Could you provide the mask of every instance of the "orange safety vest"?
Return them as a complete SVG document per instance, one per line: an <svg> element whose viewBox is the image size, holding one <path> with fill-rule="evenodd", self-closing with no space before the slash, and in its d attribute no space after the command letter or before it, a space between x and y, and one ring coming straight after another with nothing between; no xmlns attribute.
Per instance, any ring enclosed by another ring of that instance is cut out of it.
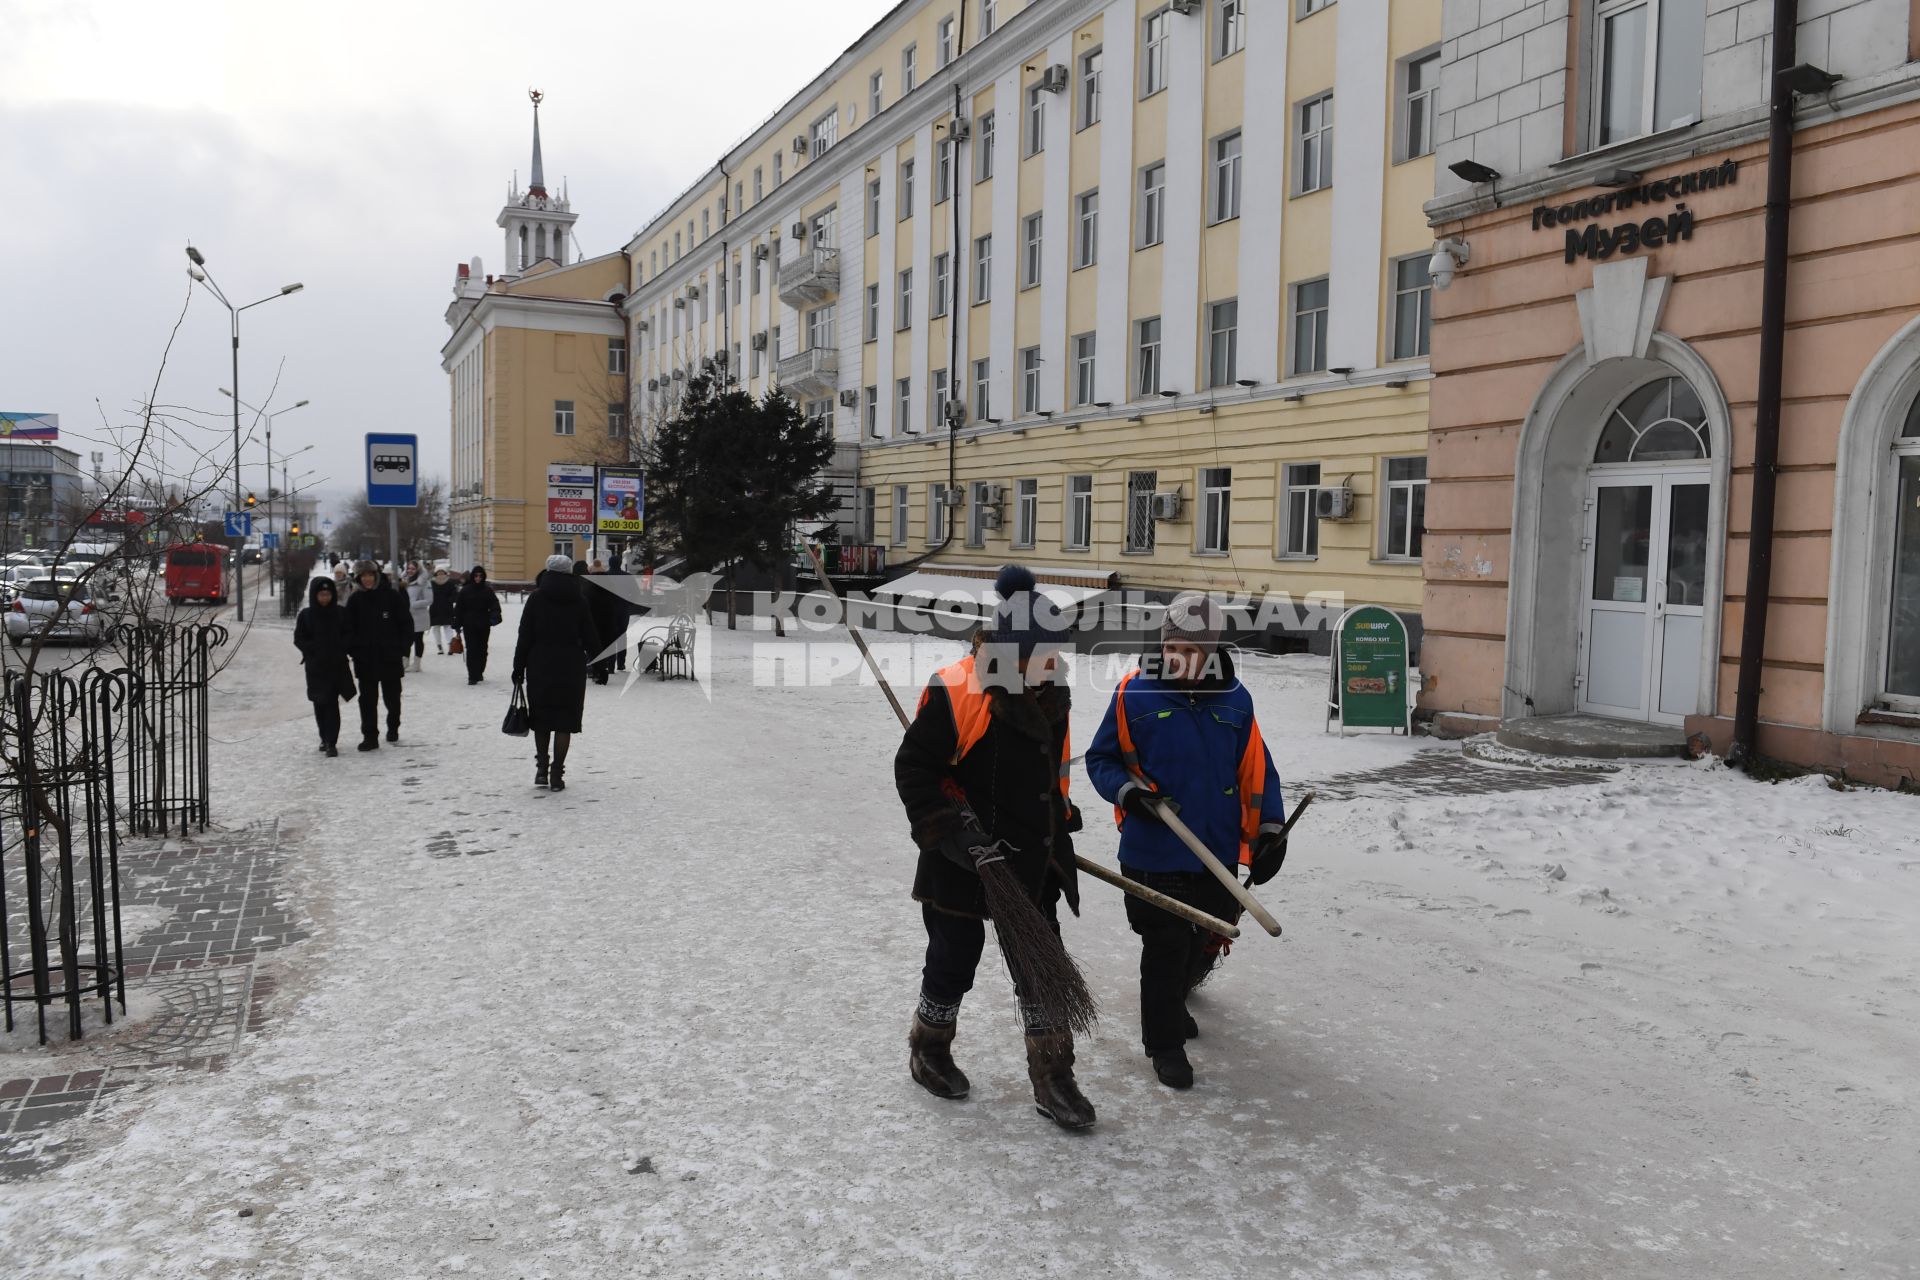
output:
<svg viewBox="0 0 1920 1280"><path fill-rule="evenodd" d="M1263 739L1256 720L1249 720L1249 738L1238 763L1236 786L1241 806L1239 862L1243 865L1251 865L1253 844L1261 824L1266 755ZM1136 670L1122 678L1115 690L1115 719L1123 764L1132 775L1151 791L1158 792L1159 787L1141 768L1125 706L1125 692L1127 685L1142 673ZM1124 827L1125 809L1115 805L1116 826Z"/></svg>
<svg viewBox="0 0 1920 1280"><path fill-rule="evenodd" d="M978 682L973 654L938 671L921 696L916 713L924 712L934 683L945 687L956 730L956 747L949 764L956 766L986 734L991 720L990 694ZM1068 798L1071 751L1070 725L1063 737L1058 776L1058 786L1063 801Z"/></svg>

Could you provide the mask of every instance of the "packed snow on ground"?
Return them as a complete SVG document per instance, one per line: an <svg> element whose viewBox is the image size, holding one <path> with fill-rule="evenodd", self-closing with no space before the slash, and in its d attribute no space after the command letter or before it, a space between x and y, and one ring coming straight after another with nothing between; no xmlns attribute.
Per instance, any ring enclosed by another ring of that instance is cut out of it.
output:
<svg viewBox="0 0 1920 1280"><path fill-rule="evenodd" d="M1777 1277L1917 1275L1920 854L1913 797L1831 790L1819 779L1763 785L1711 765L1641 764L1587 785L1523 792L1417 794L1386 780L1314 804L1265 899L1287 925L1281 941L1252 930L1195 1002L1197 1088L1176 1094L1156 1084L1137 1044L1135 946L1116 891L1083 880L1088 909L1065 933L1106 1005L1101 1033L1080 1047L1080 1078L1101 1119L1089 1135L1062 1134L1031 1109L1013 1001L991 953L963 1016L957 1054L976 1086L965 1103L935 1101L908 1081L905 1042L923 941L890 765L899 730L871 684L755 685L777 656L837 638L715 632L708 681L593 688L565 794L533 791L529 744L501 736L511 631L499 635L488 682L468 688L456 659L432 654L408 682L403 743L372 755L317 756L284 622L257 622L214 696L216 816L226 825L279 820L316 936L270 961L282 981L269 1024L224 1073L174 1076L88 1121L87 1154L42 1181L0 1189L7 1274L68 1277L1339 1277ZM1456 749L1426 740L1322 733L1323 662L1249 659L1246 675L1288 790ZM1111 864L1116 837L1082 776L1074 791L1094 820L1079 849ZM929 671L958 647L883 638L889 657ZM1075 705L1075 742L1090 742L1104 700L1088 689ZM1503 767L1459 761L1464 784Z"/></svg>

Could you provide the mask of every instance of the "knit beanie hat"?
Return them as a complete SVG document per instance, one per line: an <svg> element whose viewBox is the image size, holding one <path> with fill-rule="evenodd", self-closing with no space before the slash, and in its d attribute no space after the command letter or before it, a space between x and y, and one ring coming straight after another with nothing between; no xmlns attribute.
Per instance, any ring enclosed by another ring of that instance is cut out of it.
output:
<svg viewBox="0 0 1920 1280"><path fill-rule="evenodd" d="M1067 647L1070 642L1070 622L1052 598L1037 590L1034 574L1023 565L1006 565L1000 571L995 582L995 591L1001 597L986 638L988 642L1015 649L1023 660L1038 652L1051 652Z"/></svg>
<svg viewBox="0 0 1920 1280"><path fill-rule="evenodd" d="M563 554L554 554L547 559L544 566L545 571L561 574L568 574L572 573L573 561L571 557Z"/></svg>
<svg viewBox="0 0 1920 1280"><path fill-rule="evenodd" d="M1210 653L1216 649L1222 638L1226 620L1222 606L1210 596L1194 592L1185 592L1177 596L1167 607L1161 630L1161 642L1178 639L1195 645Z"/></svg>

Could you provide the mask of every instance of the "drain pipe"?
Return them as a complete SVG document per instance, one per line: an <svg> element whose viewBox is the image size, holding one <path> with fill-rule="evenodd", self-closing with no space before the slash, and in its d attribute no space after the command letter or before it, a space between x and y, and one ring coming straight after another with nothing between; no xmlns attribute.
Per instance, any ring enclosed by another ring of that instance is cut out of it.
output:
<svg viewBox="0 0 1920 1280"><path fill-rule="evenodd" d="M1774 0L1770 86L1769 147L1764 233L1763 284L1748 565L1733 736L1728 762L1749 769L1754 764L1772 569L1779 444L1791 198L1795 95L1788 72L1795 66L1799 0Z"/></svg>

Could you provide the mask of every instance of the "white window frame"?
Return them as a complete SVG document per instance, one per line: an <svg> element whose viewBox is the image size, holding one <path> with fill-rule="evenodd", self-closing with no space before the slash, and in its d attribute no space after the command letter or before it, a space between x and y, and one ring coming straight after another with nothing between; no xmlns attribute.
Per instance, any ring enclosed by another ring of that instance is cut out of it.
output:
<svg viewBox="0 0 1920 1280"><path fill-rule="evenodd" d="M611 375L623 375L627 373L628 363L628 352L627 339L623 337L610 337L608 341L607 354L607 372Z"/></svg>
<svg viewBox="0 0 1920 1280"><path fill-rule="evenodd" d="M876 490L871 486L862 486L858 491L855 513L855 543L863 545L871 545L875 544Z"/></svg>
<svg viewBox="0 0 1920 1280"><path fill-rule="evenodd" d="M1424 509L1427 484L1427 459L1425 455L1404 455L1381 459L1381 559L1390 561L1418 563L1421 558L1420 550L1412 545L1416 536L1413 526L1416 507L1421 513L1418 536L1424 538ZM1392 479L1393 463L1416 461L1420 464L1418 478ZM1395 494L1403 491L1407 493L1405 519L1396 530L1394 513ZM1403 535L1402 550L1394 551L1396 533ZM1419 501L1414 500L1417 489Z"/></svg>
<svg viewBox="0 0 1920 1280"><path fill-rule="evenodd" d="M1213 59L1216 63L1240 52L1245 48L1248 0L1216 0L1215 10L1216 38Z"/></svg>
<svg viewBox="0 0 1920 1280"><path fill-rule="evenodd" d="M805 333L808 350L832 349L838 347L833 330L835 304L828 303L805 312Z"/></svg>
<svg viewBox="0 0 1920 1280"><path fill-rule="evenodd" d="M576 410L574 401L556 399L553 404L554 435L570 437L576 435Z"/></svg>
<svg viewBox="0 0 1920 1280"><path fill-rule="evenodd" d="M949 315L951 287L951 255L947 253L935 254L932 260L932 292L930 297L931 315L934 319Z"/></svg>
<svg viewBox="0 0 1920 1280"><path fill-rule="evenodd" d="M879 116L885 110L884 95L885 80L883 70L877 70L869 76L869 119Z"/></svg>
<svg viewBox="0 0 1920 1280"><path fill-rule="evenodd" d="M904 97L912 93L917 86L917 44L908 44L901 52L902 83L901 96Z"/></svg>
<svg viewBox="0 0 1920 1280"><path fill-rule="evenodd" d="M955 167L958 153L956 141L950 136L936 143L936 162L933 204L937 206L952 198L955 184Z"/></svg>
<svg viewBox="0 0 1920 1280"><path fill-rule="evenodd" d="M1659 118L1660 71L1663 48L1675 39L1664 6L1671 0L1597 0L1593 10L1586 76L1588 119L1586 133L1593 147L1606 146L1699 122L1704 84L1704 49L1668 49L1691 74L1691 82L1683 87L1690 93L1691 111L1663 120ZM1609 22L1644 7L1645 45L1640 52L1640 100L1636 131L1609 137L1606 130L1607 62L1607 30ZM1687 33L1704 42L1704 31ZM1680 18L1692 17L1691 13L1683 11Z"/></svg>
<svg viewBox="0 0 1920 1280"><path fill-rule="evenodd" d="M1900 539L1903 498L1902 471L1906 460L1920 458L1920 435L1907 434L1910 422L1920 421L1920 398L1907 401L1906 416L1895 422L1895 434L1886 457L1885 498L1868 504L1873 527L1868 545L1877 549L1869 555L1873 596L1866 614L1877 636L1869 651L1877 657L1867 683L1873 692L1866 704L1874 708L1904 714L1920 714L1920 696L1891 689L1895 655L1895 586L1902 569ZM1920 506L1904 508L1905 518L1920 520Z"/></svg>
<svg viewBox="0 0 1920 1280"><path fill-rule="evenodd" d="M1015 480L1014 519L1011 534L1011 546L1015 549L1033 549L1037 542L1037 531L1038 481L1034 478L1023 478Z"/></svg>
<svg viewBox="0 0 1920 1280"><path fill-rule="evenodd" d="M1289 376L1302 376L1325 371L1329 362L1328 347L1331 296L1330 278L1324 276L1292 283L1289 287L1289 335L1287 355ZM1316 306L1302 307L1302 291L1313 286L1320 286L1325 292L1325 300ZM1314 349L1309 361L1300 360L1300 341L1303 329L1310 329L1313 336Z"/></svg>
<svg viewBox="0 0 1920 1280"><path fill-rule="evenodd" d="M1157 543L1156 523L1152 514L1152 498L1158 487L1157 470L1134 470L1127 473L1125 495L1126 501L1123 522L1123 538L1122 555L1152 555ZM1139 500L1144 494L1144 501Z"/></svg>
<svg viewBox="0 0 1920 1280"><path fill-rule="evenodd" d="M991 180L994 175L996 132L995 113L990 111L979 115L974 125L975 165L975 182L982 183Z"/></svg>
<svg viewBox="0 0 1920 1280"><path fill-rule="evenodd" d="M1090 551L1093 531L1093 494L1094 476L1090 473L1067 475L1065 483L1066 498L1063 513L1063 549L1070 551Z"/></svg>
<svg viewBox="0 0 1920 1280"><path fill-rule="evenodd" d="M968 513L966 545L973 548L984 547L986 539L985 513L990 504L988 482L975 481L968 484Z"/></svg>
<svg viewBox="0 0 1920 1280"><path fill-rule="evenodd" d="M607 434L609 439L625 439L628 432L628 417L626 405L613 401L606 407Z"/></svg>
<svg viewBox="0 0 1920 1280"><path fill-rule="evenodd" d="M1226 466L1200 468L1198 478L1199 518L1196 522L1196 555L1228 555L1231 550L1231 468Z"/></svg>
<svg viewBox="0 0 1920 1280"><path fill-rule="evenodd" d="M1136 247L1143 249L1163 244L1165 237L1166 194L1166 161L1162 159L1143 166L1139 171L1139 219Z"/></svg>
<svg viewBox="0 0 1920 1280"><path fill-rule="evenodd" d="M901 161L899 168L897 221L905 221L914 217L915 179L916 159L910 157Z"/></svg>
<svg viewBox="0 0 1920 1280"><path fill-rule="evenodd" d="M973 361L973 415L976 422L985 423L991 416L991 358L983 358Z"/></svg>
<svg viewBox="0 0 1920 1280"><path fill-rule="evenodd" d="M1029 346L1019 351L1021 386L1021 411L1023 415L1036 415L1043 407L1042 393L1043 389L1042 376L1044 363L1039 346Z"/></svg>
<svg viewBox="0 0 1920 1280"><path fill-rule="evenodd" d="M764 198L763 168L756 166L753 173L753 184L754 200L756 204Z"/></svg>
<svg viewBox="0 0 1920 1280"><path fill-rule="evenodd" d="M813 121L809 127L810 157L816 159L823 157L837 142L837 105Z"/></svg>
<svg viewBox="0 0 1920 1280"><path fill-rule="evenodd" d="M863 390L863 433L868 439L881 439L879 428L879 397L877 385L868 385Z"/></svg>
<svg viewBox="0 0 1920 1280"><path fill-rule="evenodd" d="M954 42L955 32L955 18L950 15L940 21L936 28L936 69L944 68L951 63L956 55Z"/></svg>
<svg viewBox="0 0 1920 1280"><path fill-rule="evenodd" d="M942 482L930 482L927 487L928 513L926 543L931 546L940 544L946 537L947 508L944 501L947 486Z"/></svg>
<svg viewBox="0 0 1920 1280"><path fill-rule="evenodd" d="M1138 96L1143 100L1166 90L1169 78L1171 9L1163 7L1148 14L1141 20L1140 53L1140 90Z"/></svg>
<svg viewBox="0 0 1920 1280"><path fill-rule="evenodd" d="M864 341L870 343L877 342L880 337L880 285L877 283L866 286Z"/></svg>
<svg viewBox="0 0 1920 1280"><path fill-rule="evenodd" d="M1297 0L1296 20L1302 19L1332 7L1336 0Z"/></svg>
<svg viewBox="0 0 1920 1280"><path fill-rule="evenodd" d="M1076 247L1075 270L1091 267L1098 263L1099 189L1095 188L1080 194L1075 201L1076 227L1078 241Z"/></svg>
<svg viewBox="0 0 1920 1280"><path fill-rule="evenodd" d="M1240 218L1243 186L1243 133L1237 129L1214 138L1209 151L1211 163L1211 180L1209 185L1210 224L1217 224Z"/></svg>
<svg viewBox="0 0 1920 1280"><path fill-rule="evenodd" d="M1295 104L1292 111L1294 160L1291 182L1293 194L1299 196L1330 188L1333 181L1334 92L1329 90L1301 100Z"/></svg>
<svg viewBox="0 0 1920 1280"><path fill-rule="evenodd" d="M1044 212L1035 212L1022 220L1021 290L1026 290L1038 287L1042 280L1044 268Z"/></svg>
<svg viewBox="0 0 1920 1280"><path fill-rule="evenodd" d="M1207 309L1207 336L1208 388L1228 387L1236 384L1238 376L1237 358L1238 336L1238 298L1230 298L1209 302ZM1223 324L1224 319L1232 322Z"/></svg>
<svg viewBox="0 0 1920 1280"><path fill-rule="evenodd" d="M1074 367L1074 403L1076 407L1091 406L1097 396L1097 334L1092 331L1074 336L1072 340Z"/></svg>
<svg viewBox="0 0 1920 1280"><path fill-rule="evenodd" d="M1163 354L1163 325L1161 316L1139 318L1134 325L1134 399L1145 399L1158 396L1164 383Z"/></svg>
<svg viewBox="0 0 1920 1280"><path fill-rule="evenodd" d="M1433 45L1415 52L1399 60L1395 70L1395 98L1396 110L1393 163L1398 164L1432 154L1435 146L1434 131L1437 124L1441 46ZM1412 134L1417 122L1420 127L1420 138L1417 143Z"/></svg>
<svg viewBox="0 0 1920 1280"><path fill-rule="evenodd" d="M1024 154L1029 157L1043 153L1046 142L1046 104L1049 93L1036 82L1027 87L1024 113L1025 141Z"/></svg>
<svg viewBox="0 0 1920 1280"><path fill-rule="evenodd" d="M1388 296L1388 351L1390 361L1416 360L1430 357L1432 290L1431 277L1412 288L1403 287L1401 273L1403 268L1410 266L1425 271L1429 255L1422 253L1389 260L1387 274ZM1409 295L1418 295L1415 304L1418 309L1417 334L1411 349L1402 351L1404 335L1400 314L1400 299Z"/></svg>
<svg viewBox="0 0 1920 1280"><path fill-rule="evenodd" d="M1284 495L1280 514L1281 526L1279 542L1280 559L1314 560L1318 558L1319 542L1317 495L1323 485L1324 470L1322 464L1317 462L1285 463L1283 473ZM1294 540L1296 516L1300 521L1301 544L1296 546ZM1311 479L1306 478L1310 469Z"/></svg>
<svg viewBox="0 0 1920 1280"><path fill-rule="evenodd" d="M903 332L912 328L913 318L912 314L913 298L913 268L907 268L898 273L896 307L896 332Z"/></svg>
<svg viewBox="0 0 1920 1280"><path fill-rule="evenodd" d="M877 178L870 181L867 186L866 213L866 237L870 239L878 236L880 231L882 202L882 184Z"/></svg>
<svg viewBox="0 0 1920 1280"><path fill-rule="evenodd" d="M907 484L894 484L894 490L890 534L891 544L897 546L904 546L908 543L911 500L911 486Z"/></svg>
<svg viewBox="0 0 1920 1280"><path fill-rule="evenodd" d="M1084 130L1101 122L1102 112L1103 47L1097 46L1081 55L1078 64L1077 88L1078 130Z"/></svg>
<svg viewBox="0 0 1920 1280"><path fill-rule="evenodd" d="M928 400L929 420L929 429L937 431L945 427L945 410L951 394L949 371L943 368L929 371L930 389Z"/></svg>
<svg viewBox="0 0 1920 1280"><path fill-rule="evenodd" d="M983 39L992 34L997 28L997 0L980 0L980 38Z"/></svg>
<svg viewBox="0 0 1920 1280"><path fill-rule="evenodd" d="M991 233L975 238L974 251L972 305L979 305L990 301L992 290L992 259L993 237Z"/></svg>
<svg viewBox="0 0 1920 1280"><path fill-rule="evenodd" d="M892 427L895 435L913 434L911 429L912 415L912 381L909 376L896 379L895 401L896 405L896 417Z"/></svg>

